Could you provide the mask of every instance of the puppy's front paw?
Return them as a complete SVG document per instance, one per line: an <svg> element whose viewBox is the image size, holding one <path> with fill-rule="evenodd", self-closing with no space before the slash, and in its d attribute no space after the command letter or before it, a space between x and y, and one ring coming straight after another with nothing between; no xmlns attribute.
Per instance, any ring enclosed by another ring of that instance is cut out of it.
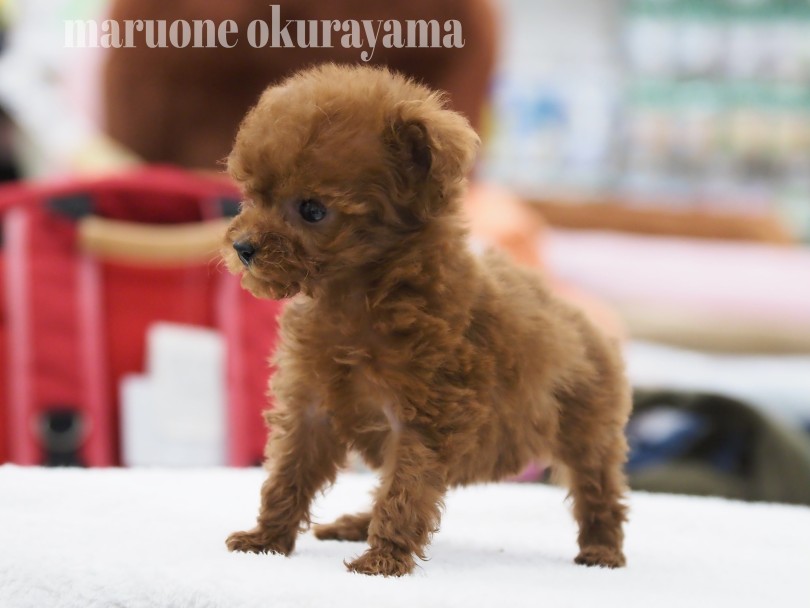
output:
<svg viewBox="0 0 810 608"><path fill-rule="evenodd" d="M611 568L617 568L626 566L626 560L624 555L620 549L613 548L607 546L596 545L583 548L575 559L575 563L588 566L597 566Z"/></svg>
<svg viewBox="0 0 810 608"><path fill-rule="evenodd" d="M344 562L349 571L370 575L395 576L402 576L411 572L415 565L413 557L407 553L398 553L384 552L378 549L372 549L368 550L362 555L349 563Z"/></svg>
<svg viewBox="0 0 810 608"><path fill-rule="evenodd" d="M236 532L230 535L226 540L226 544L229 551L257 553L269 553L285 555L289 555L293 550L295 542L295 535L281 535L275 534L268 530L257 527L249 531L240 532Z"/></svg>

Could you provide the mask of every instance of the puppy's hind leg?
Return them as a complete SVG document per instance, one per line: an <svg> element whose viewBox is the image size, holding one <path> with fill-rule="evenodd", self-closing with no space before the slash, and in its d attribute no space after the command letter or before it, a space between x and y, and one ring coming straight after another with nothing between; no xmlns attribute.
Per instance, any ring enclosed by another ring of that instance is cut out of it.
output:
<svg viewBox="0 0 810 608"><path fill-rule="evenodd" d="M579 527L578 542L580 551L575 560L577 564L615 568L624 566L626 562L623 552L623 523L626 519L627 507L621 502L627 485L622 468L626 458L627 446L623 431L624 423L623 407L618 407L615 401L601 407L595 399L587 403L565 403L561 418L556 456L568 467L569 485L574 504L573 511ZM600 414L612 411L616 414L607 420ZM613 398L630 399L625 394Z"/></svg>
<svg viewBox="0 0 810 608"><path fill-rule="evenodd" d="M368 537L369 526L371 519L371 513L363 513L355 515L346 515L342 516L332 523L313 526L313 530L316 537L320 540L361 541L366 541Z"/></svg>

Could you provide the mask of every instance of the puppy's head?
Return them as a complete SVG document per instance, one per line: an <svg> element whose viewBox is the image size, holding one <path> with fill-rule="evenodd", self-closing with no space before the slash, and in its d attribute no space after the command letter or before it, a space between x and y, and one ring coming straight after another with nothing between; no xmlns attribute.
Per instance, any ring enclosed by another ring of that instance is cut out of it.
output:
<svg viewBox="0 0 810 608"><path fill-rule="evenodd" d="M241 274L243 285L257 296L279 299L302 292L312 295L329 280L349 277L372 264L386 263L404 237L456 212L465 179L473 162L479 139L464 118L445 108L442 96L401 76L383 69L326 65L303 72L265 91L257 105L245 117L228 160L228 170L245 194L242 209L229 228L223 255L230 271Z"/></svg>

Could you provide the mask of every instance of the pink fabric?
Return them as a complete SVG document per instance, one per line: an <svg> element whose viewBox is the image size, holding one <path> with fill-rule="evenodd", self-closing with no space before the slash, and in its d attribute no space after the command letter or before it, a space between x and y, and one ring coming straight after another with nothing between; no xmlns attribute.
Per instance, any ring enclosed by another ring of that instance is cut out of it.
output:
<svg viewBox="0 0 810 608"><path fill-rule="evenodd" d="M806 247L782 247L743 243L582 231L552 230L544 243L544 256L553 275L592 292L616 304L659 305L728 316L737 319L762 320L810 324L810 249Z"/></svg>

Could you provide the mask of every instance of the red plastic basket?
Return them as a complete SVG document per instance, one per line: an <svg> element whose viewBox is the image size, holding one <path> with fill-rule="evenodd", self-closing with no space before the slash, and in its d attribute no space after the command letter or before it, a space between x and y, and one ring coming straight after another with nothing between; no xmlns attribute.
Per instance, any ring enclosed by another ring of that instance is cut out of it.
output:
<svg viewBox="0 0 810 608"><path fill-rule="evenodd" d="M80 226L90 217L153 226L175 224L189 225L214 220L235 211L239 196L230 183L166 168L154 168L115 178L44 186L20 185L0 189L0 210L3 226L3 246L0 252L0 272L4 278L0 294L0 335L5 339L0 350L0 459L23 464L72 464L102 466L119 464L117 385L122 375L143 371L146 328L158 320L222 328L228 349L228 462L235 465L254 464L261 459L266 432L260 412L267 407L267 358L275 343L278 303L255 300L240 288L236 279L224 273L214 258L157 265L114 260L88 254L80 244Z"/></svg>

